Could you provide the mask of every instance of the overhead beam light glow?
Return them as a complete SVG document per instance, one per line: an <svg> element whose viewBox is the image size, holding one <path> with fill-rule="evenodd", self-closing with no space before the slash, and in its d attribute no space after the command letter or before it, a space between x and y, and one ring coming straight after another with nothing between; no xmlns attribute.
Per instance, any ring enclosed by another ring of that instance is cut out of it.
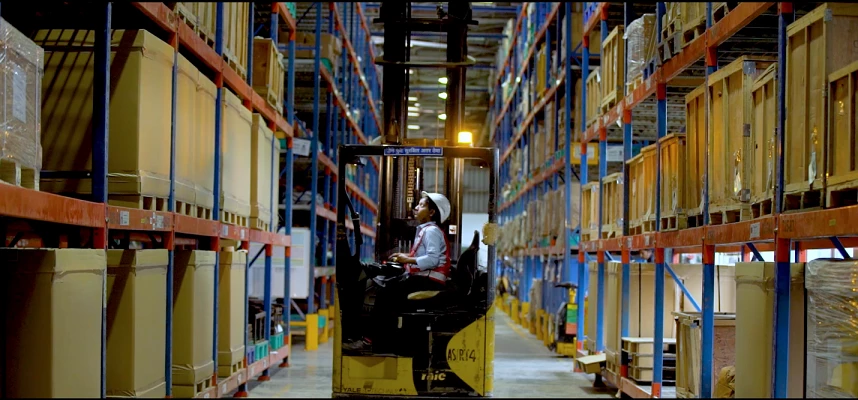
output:
<svg viewBox="0 0 858 400"><path fill-rule="evenodd" d="M416 125L409 125L406 127L410 130L419 130L420 128L420 126Z"/></svg>
<svg viewBox="0 0 858 400"><path fill-rule="evenodd" d="M440 77L438 80L439 83L446 85L448 82L448 78L446 77Z"/></svg>
<svg viewBox="0 0 858 400"><path fill-rule="evenodd" d="M442 92L438 94L438 97L442 99L446 100L448 96L446 92Z"/></svg>
<svg viewBox="0 0 858 400"><path fill-rule="evenodd" d="M408 100L411 101L416 101L419 99L416 97L408 97Z"/></svg>
<svg viewBox="0 0 858 400"><path fill-rule="evenodd" d="M441 114L439 114L438 117L440 120L445 120L447 119L447 115L444 113Z"/></svg>

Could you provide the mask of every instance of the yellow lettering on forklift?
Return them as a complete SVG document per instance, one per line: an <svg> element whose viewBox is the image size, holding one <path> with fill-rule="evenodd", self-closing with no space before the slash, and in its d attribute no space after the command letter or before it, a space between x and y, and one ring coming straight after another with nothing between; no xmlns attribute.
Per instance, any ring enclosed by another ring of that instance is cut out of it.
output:
<svg viewBox="0 0 858 400"><path fill-rule="evenodd" d="M444 381L446 378L446 374L442 372L436 372L434 373L423 373L421 376L421 380L426 381Z"/></svg>
<svg viewBox="0 0 858 400"><path fill-rule="evenodd" d="M462 349L450 348L447 352L447 361L468 361L475 362L477 361L476 352L474 349Z"/></svg>

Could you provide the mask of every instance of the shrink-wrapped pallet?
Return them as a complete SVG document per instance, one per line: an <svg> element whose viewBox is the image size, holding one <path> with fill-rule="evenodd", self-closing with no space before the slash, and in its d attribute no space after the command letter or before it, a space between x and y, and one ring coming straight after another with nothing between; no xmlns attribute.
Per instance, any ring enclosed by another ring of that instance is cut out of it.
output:
<svg viewBox="0 0 858 400"><path fill-rule="evenodd" d="M16 185L38 190L38 173L42 167L41 127L41 91L44 66L44 50L3 19L0 19L0 74L3 106L2 125L5 134L0 137L0 180Z"/></svg>
<svg viewBox="0 0 858 400"><path fill-rule="evenodd" d="M644 14L643 16L633 21L626 29L624 34L627 41L627 65L628 69L627 73L629 78L627 85L630 85L643 71L645 65L655 56L657 39L656 32L656 18L654 14Z"/></svg>
<svg viewBox="0 0 858 400"><path fill-rule="evenodd" d="M854 328L858 322L858 285L854 279L858 274L858 262L829 259L817 259L806 264L805 275L805 285L807 298L806 313L806 387L805 394L807 398L853 398L858 397L858 355L858 331Z"/></svg>

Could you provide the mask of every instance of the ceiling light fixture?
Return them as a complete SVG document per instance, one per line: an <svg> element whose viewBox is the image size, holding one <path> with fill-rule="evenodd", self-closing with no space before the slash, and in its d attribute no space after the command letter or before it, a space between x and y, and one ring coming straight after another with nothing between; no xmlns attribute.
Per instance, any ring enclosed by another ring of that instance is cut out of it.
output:
<svg viewBox="0 0 858 400"><path fill-rule="evenodd" d="M442 92L438 94L438 97L442 99L446 100L448 96L446 92Z"/></svg>
<svg viewBox="0 0 858 400"><path fill-rule="evenodd" d="M448 82L448 78L446 77L440 77L438 80L439 83L446 85Z"/></svg>
<svg viewBox="0 0 858 400"><path fill-rule="evenodd" d="M445 120L447 119L447 115L444 113L441 114L439 114L438 117L440 120Z"/></svg>
<svg viewBox="0 0 858 400"><path fill-rule="evenodd" d="M406 114L410 117L419 117L420 114L416 112L409 112Z"/></svg>
<svg viewBox="0 0 858 400"><path fill-rule="evenodd" d="M419 111L419 108L416 106L410 106L406 109L408 109L408 111Z"/></svg>
<svg viewBox="0 0 858 400"><path fill-rule="evenodd" d="M406 127L410 130L416 130L420 129L420 126L416 125L409 125Z"/></svg>
<svg viewBox="0 0 858 400"><path fill-rule="evenodd" d="M416 101L419 99L416 97L410 97L412 96L408 97L408 100L411 101Z"/></svg>

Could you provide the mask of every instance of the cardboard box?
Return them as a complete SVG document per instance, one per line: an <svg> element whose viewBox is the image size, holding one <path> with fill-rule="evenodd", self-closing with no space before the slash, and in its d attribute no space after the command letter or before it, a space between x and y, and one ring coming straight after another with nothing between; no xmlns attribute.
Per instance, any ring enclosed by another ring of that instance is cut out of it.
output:
<svg viewBox="0 0 858 400"><path fill-rule="evenodd" d="M251 168L251 138L252 112L243 106L240 99L226 88L222 88L222 114L223 120L221 125L222 131L221 138L222 142L221 203L222 212L228 212L243 217L250 217L250 206L251 186L249 177Z"/></svg>
<svg viewBox="0 0 858 400"><path fill-rule="evenodd" d="M165 365L166 340L165 336L166 322L166 283L169 254L167 250L107 250L107 292L107 369L106 392L108 396L129 397L153 396L162 397L166 395Z"/></svg>
<svg viewBox="0 0 858 400"><path fill-rule="evenodd" d="M4 396L10 398L36 397L47 398L77 397L92 398L101 397L101 341L106 261L104 250L77 249L15 250L0 250L3 268L0 268L0 295L5 312L5 363Z"/></svg>
<svg viewBox="0 0 858 400"><path fill-rule="evenodd" d="M196 132L199 119L195 116L197 104L197 94L200 72L193 64L180 54L178 58L176 132L176 154L175 201L192 205L196 204L195 179L195 158L196 154L195 147L208 147L213 154L212 140L208 146L203 143L196 143ZM174 208L177 212L181 210Z"/></svg>
<svg viewBox="0 0 858 400"><path fill-rule="evenodd" d="M338 65L339 58L342 56L342 51L343 44L341 39L337 38L330 34L322 32L321 36L320 55L322 59L326 59L334 65ZM315 46L315 33L299 32L296 34L295 43L296 49L295 53L297 59L314 59L314 50L297 50L297 46L306 47ZM288 60L288 53L283 56ZM333 73L336 71L330 71Z"/></svg>
<svg viewBox="0 0 858 400"><path fill-rule="evenodd" d="M200 72L197 89L196 106L194 110L195 119L197 123L194 143L198 143L194 148L195 156L194 181L196 206L211 210L213 206L214 175L215 165L214 159L215 153L215 126L214 122L216 106L217 89L215 84Z"/></svg>
<svg viewBox="0 0 858 400"><path fill-rule="evenodd" d="M206 379L212 378L214 371L214 363L212 352L214 336L214 290L215 252L196 250L178 250L174 252L173 315L173 352L172 376L174 385L194 385Z"/></svg>
<svg viewBox="0 0 858 400"><path fill-rule="evenodd" d="M251 206L250 216L252 220L257 218L258 222L252 221L251 227L256 228L269 224L269 231L276 230L277 216L272 223L271 212L276 212L276 208L279 197L280 147L280 141L274 139L274 133L265 125L264 120L260 114L253 114L251 134L251 174L250 178L251 188L250 202Z"/></svg>
<svg viewBox="0 0 858 400"><path fill-rule="evenodd" d="M736 370L735 391L737 398L771 398L772 360L775 295L774 289L775 269L776 264L768 262L753 262L749 263L737 263L735 269L735 299L738 306L736 312L736 337L735 341L736 355L735 366ZM788 398L804 398L804 386L805 332L804 326L805 314L804 263L790 264L791 276L789 343L789 367Z"/></svg>
<svg viewBox="0 0 858 400"><path fill-rule="evenodd" d="M140 195L165 198L169 197L170 151L171 136L173 48L154 35L144 30L114 30L111 42L113 48L123 50L111 52L111 87L108 150L108 191L111 196L111 204L138 208ZM42 141L45 154L74 154L66 157L48 157L43 160L43 169L57 171L74 171L91 170L92 95L94 68L93 48L95 37L94 31L76 30L39 30L35 36L35 42L45 48L45 71L42 88ZM43 192L91 194L92 179L43 179L40 184Z"/></svg>
<svg viewBox="0 0 858 400"><path fill-rule="evenodd" d="M247 251L231 252L225 251L220 253L219 268L218 329L218 376L225 378L231 376L231 366L242 361L244 356L245 348L244 344L245 312L246 303L245 298L245 292L246 284L245 275L247 259Z"/></svg>
<svg viewBox="0 0 858 400"><path fill-rule="evenodd" d="M735 313L737 309L736 284L736 266L718 265L716 269L714 297L714 312L727 313ZM672 267L677 276L682 279L686 288L700 307L702 307L703 295L703 264L674 264ZM685 312L698 312L684 294L679 292L679 303L677 310Z"/></svg>

